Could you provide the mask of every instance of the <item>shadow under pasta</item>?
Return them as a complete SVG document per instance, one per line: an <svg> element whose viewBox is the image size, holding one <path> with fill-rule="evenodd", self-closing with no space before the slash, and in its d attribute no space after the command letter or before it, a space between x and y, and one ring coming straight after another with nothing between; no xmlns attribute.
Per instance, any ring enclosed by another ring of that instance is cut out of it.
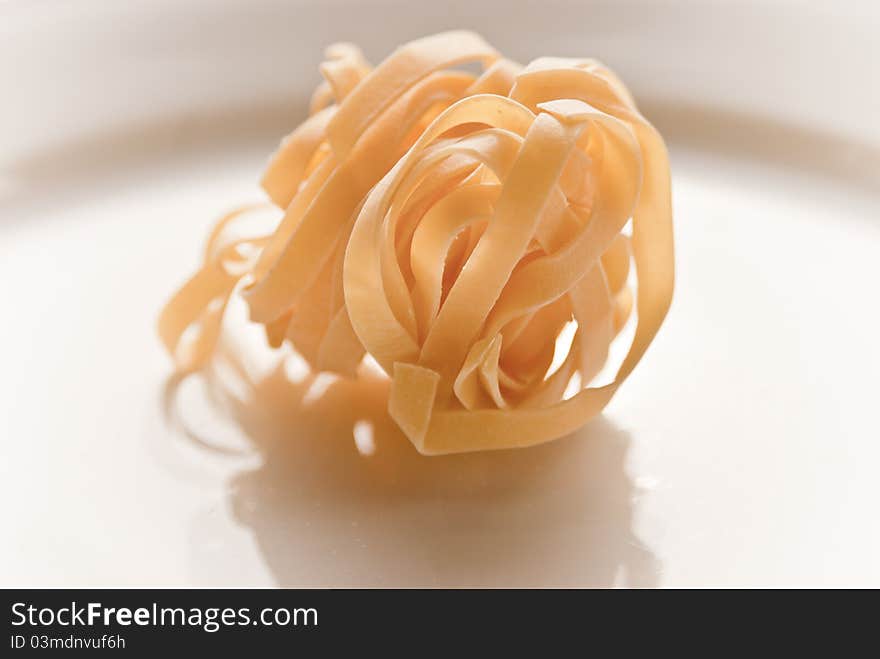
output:
<svg viewBox="0 0 880 659"><path fill-rule="evenodd" d="M237 519L253 533L258 549L276 584L287 586L498 586L609 585L656 586L660 575L658 559L632 533L634 487L625 470L630 437L606 418L599 418L568 438L535 448L432 457L418 455L386 413L388 381L377 377L335 381L314 397L314 376L293 383L280 367L254 383L245 403L230 396L228 410L263 458L257 468L243 470L229 482L229 502ZM353 430L357 425L362 435L356 443Z"/></svg>

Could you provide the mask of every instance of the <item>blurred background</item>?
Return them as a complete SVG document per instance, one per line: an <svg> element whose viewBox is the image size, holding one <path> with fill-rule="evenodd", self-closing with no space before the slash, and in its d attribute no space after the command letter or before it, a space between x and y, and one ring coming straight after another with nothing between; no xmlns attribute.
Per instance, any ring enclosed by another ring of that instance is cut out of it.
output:
<svg viewBox="0 0 880 659"><path fill-rule="evenodd" d="M880 5L869 1L715 0L357 2L340 0L0 0L0 278L5 301L0 340L0 521L8 531L0 545L0 585L541 585L644 586L880 585L877 395L880 260ZM505 55L524 63L540 55L597 57L618 72L669 144L673 166L678 284L672 311L655 344L603 416L569 439L527 451L427 459L415 454L386 419L382 386L291 378L283 360L254 365L253 405L239 406L198 378L181 391L177 419L168 420L164 405L171 366L154 335L155 318L165 299L195 266L206 230L225 209L263 198L256 184L270 151L302 118L327 44L353 40L376 63L402 42L452 27L476 30ZM375 432L375 452L359 452L352 429L366 420Z"/></svg>
<svg viewBox="0 0 880 659"><path fill-rule="evenodd" d="M880 141L876 117L880 108L876 79L877 3L855 0L832 4L807 0L621 0L550 0L542 3L451 0L443 2L312 0L131 0L122 4L100 0L7 0L0 5L4 11L2 79L11 83L3 107L3 144L6 158L23 148L142 121L180 118L181 114L209 115L219 110L301 102L318 81L317 67L327 44L346 40L358 43L375 62L397 44L433 32L463 27L478 31L507 56L524 62L546 52L574 56L593 53L621 74L643 103L660 103L745 113L824 129L861 140Z"/></svg>

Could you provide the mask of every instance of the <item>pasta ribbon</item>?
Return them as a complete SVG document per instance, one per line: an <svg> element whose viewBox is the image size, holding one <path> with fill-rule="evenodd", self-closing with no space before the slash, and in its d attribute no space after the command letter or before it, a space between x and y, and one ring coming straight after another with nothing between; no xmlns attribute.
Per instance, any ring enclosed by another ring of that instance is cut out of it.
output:
<svg viewBox="0 0 880 659"><path fill-rule="evenodd" d="M241 279L252 321L263 324L271 346L289 342L315 370L353 376L368 353L391 378L389 413L420 453L433 454L529 446L571 433L600 412L640 360L661 325L671 301L674 275L669 159L661 136L639 113L628 90L613 73L595 60L540 58L523 67L503 58L473 32L446 32L408 43L372 69L358 49L348 43L331 46L321 71L325 79L312 98L310 116L283 141L262 178L263 188L284 215L269 235L224 242L219 237L242 213L226 216L210 239L202 268L167 305L160 319L160 335L182 371L200 368L211 356L225 304ZM637 320L630 348L609 385L590 386L608 359L609 349L634 310ZM558 340L565 327L574 327L571 347L554 365ZM483 66L478 75L454 68L471 61ZM186 350L179 345L187 332L193 335Z"/></svg>

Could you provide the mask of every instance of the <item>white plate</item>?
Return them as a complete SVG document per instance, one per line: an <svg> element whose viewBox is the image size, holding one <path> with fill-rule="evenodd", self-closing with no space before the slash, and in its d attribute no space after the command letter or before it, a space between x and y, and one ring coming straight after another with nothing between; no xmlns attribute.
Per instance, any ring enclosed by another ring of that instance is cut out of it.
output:
<svg viewBox="0 0 880 659"><path fill-rule="evenodd" d="M0 7L0 265L4 310L0 333L0 585L880 585L880 549L877 396L880 259L880 100L877 38L880 14L872 3L498 3L209 2L13 2ZM533 450L423 459L406 445L382 414L381 391L337 382L321 393L277 377L261 384L261 402L238 410L209 408L196 380L182 387L178 409L192 434L224 446L250 447L247 455L227 456L201 448L162 415L162 391L171 367L154 334L155 315L168 295L194 267L205 231L219 212L260 196L256 183L267 153L300 116L304 94L315 84L322 46L340 38L360 42L374 59L413 36L461 25L481 31L492 43L520 60L543 54L597 56L618 69L669 141L674 165L678 283L673 309L654 346L600 420L568 439ZM373 420L377 450L364 458L354 445L352 424Z"/></svg>

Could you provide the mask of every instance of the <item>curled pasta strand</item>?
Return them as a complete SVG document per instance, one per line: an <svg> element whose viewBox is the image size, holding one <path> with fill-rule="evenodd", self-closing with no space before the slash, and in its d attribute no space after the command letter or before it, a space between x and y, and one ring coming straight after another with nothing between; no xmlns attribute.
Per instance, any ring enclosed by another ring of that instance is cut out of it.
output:
<svg viewBox="0 0 880 659"><path fill-rule="evenodd" d="M271 346L290 342L313 368L352 376L367 353L390 375L389 413L419 452L432 454L528 446L564 436L599 414L642 357L662 323L671 301L674 277L669 159L661 136L640 114L630 93L616 75L594 59L539 58L524 67L503 58L475 33L440 33L402 46L374 69L350 43L330 47L321 71L325 79L312 98L309 117L283 141L262 178L263 189L284 215L269 235L223 242L221 235L241 214L224 217L209 240L202 267L168 303L160 319L160 335L182 371L200 368L212 355L226 303L244 276L242 292L253 320L263 324ZM636 314L633 339L611 383L593 385L623 327ZM454 69L465 62L480 62L483 72L474 75ZM572 343L557 355L565 331Z"/></svg>

